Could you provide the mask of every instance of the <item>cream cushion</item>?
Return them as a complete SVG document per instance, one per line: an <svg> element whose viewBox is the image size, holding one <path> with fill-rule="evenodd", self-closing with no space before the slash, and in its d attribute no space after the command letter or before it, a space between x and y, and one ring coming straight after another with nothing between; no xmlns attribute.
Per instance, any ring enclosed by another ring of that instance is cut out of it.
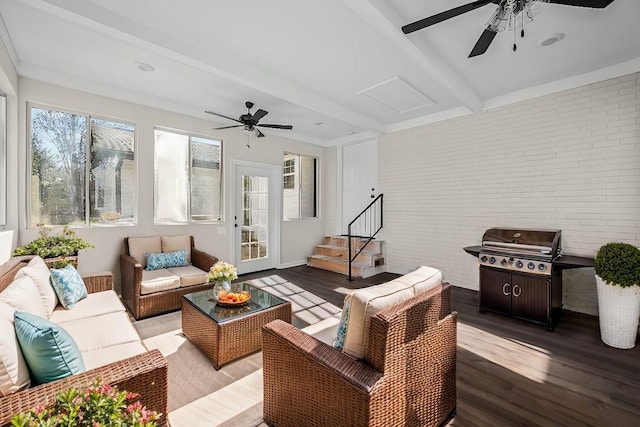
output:
<svg viewBox="0 0 640 427"><path fill-rule="evenodd" d="M173 236L161 236L161 252L172 252L177 251L183 249L186 251L186 255L187 263L191 264L191 235L177 235Z"/></svg>
<svg viewBox="0 0 640 427"><path fill-rule="evenodd" d="M131 342L116 345L106 348L82 352L83 361L87 370L106 365L115 362L140 354L145 353L147 350L141 342Z"/></svg>
<svg viewBox="0 0 640 427"><path fill-rule="evenodd" d="M127 313L123 312L116 312L93 317L68 321L59 323L73 338L78 346L79 350L83 353L87 351L102 349L121 344L141 341L139 336L129 319Z"/></svg>
<svg viewBox="0 0 640 427"><path fill-rule="evenodd" d="M30 377L28 367L23 356L16 336L14 326L13 313L17 310L5 303L0 303L0 396L5 396L30 386Z"/></svg>
<svg viewBox="0 0 640 427"><path fill-rule="evenodd" d="M208 272L200 269L192 265L181 267L172 267L168 268L169 271L179 277L180 281L180 286L185 287L201 284L207 282Z"/></svg>
<svg viewBox="0 0 640 427"><path fill-rule="evenodd" d="M331 346L332 346L336 337L338 325L340 321L340 313L337 314L310 325L302 329L302 331Z"/></svg>
<svg viewBox="0 0 640 427"><path fill-rule="evenodd" d="M162 252L161 241L161 236L152 236L150 237L131 237L128 239L129 251L129 255L136 259L137 262L141 264L144 269L147 265L145 253L158 253Z"/></svg>
<svg viewBox="0 0 640 427"><path fill-rule="evenodd" d="M36 256L24 267L17 272L14 279L15 279L25 276L29 276L37 286L47 314L48 318L58 304L58 299L50 281L50 270L41 257Z"/></svg>
<svg viewBox="0 0 640 427"><path fill-rule="evenodd" d="M74 306L72 310L67 310L60 305L55 309L50 318L51 321L55 323L67 322L73 320L82 319L95 316L117 312L125 312L126 310L117 294L112 290L91 293L85 298L77 302Z"/></svg>
<svg viewBox="0 0 640 427"><path fill-rule="evenodd" d="M141 295L149 294L166 290L176 289L180 287L180 278L166 269L161 269L157 270L143 270L141 286Z"/></svg>
<svg viewBox="0 0 640 427"><path fill-rule="evenodd" d="M357 358L363 358L368 342L370 318L380 311L400 303L441 283L442 275L440 271L431 267L422 266L410 273L388 282L354 291L345 297L345 306L348 301L350 307L349 311L343 352Z"/></svg>
<svg viewBox="0 0 640 427"><path fill-rule="evenodd" d="M39 289L33 280L28 276L24 276L14 280L7 288L0 293L0 302L5 303L12 307L17 311L26 312L46 319L49 317L41 297Z"/></svg>

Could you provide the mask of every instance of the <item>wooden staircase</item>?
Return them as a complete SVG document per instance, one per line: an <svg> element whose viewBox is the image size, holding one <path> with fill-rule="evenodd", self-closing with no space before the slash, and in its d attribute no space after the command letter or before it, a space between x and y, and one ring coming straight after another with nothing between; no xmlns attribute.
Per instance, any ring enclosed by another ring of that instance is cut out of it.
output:
<svg viewBox="0 0 640 427"><path fill-rule="evenodd" d="M307 257L307 265L313 267L348 275L348 260L349 256L348 245L348 238L345 236L332 236L324 238L323 244L316 245L315 250L315 254ZM386 271L386 267L384 262L383 245L384 242L379 240L372 240L355 259L352 264L352 276L356 277L367 278ZM352 254L354 254L366 243L367 239L352 238Z"/></svg>

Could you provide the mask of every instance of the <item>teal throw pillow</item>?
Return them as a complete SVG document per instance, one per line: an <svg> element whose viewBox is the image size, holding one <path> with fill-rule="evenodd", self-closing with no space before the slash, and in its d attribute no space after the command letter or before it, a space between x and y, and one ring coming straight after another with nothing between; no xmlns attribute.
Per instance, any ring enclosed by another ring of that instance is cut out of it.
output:
<svg viewBox="0 0 640 427"><path fill-rule="evenodd" d="M347 328L348 321L350 308L349 300L345 300L343 308L343 312L338 326L337 333L337 337L333 344L334 348L341 350L343 350Z"/></svg>
<svg viewBox="0 0 640 427"><path fill-rule="evenodd" d="M188 266L185 248L174 252L156 253L146 253L144 254L147 260L147 270L154 270L173 267Z"/></svg>
<svg viewBox="0 0 640 427"><path fill-rule="evenodd" d="M67 309L71 309L80 300L87 297L87 290L85 284L77 270L72 265L68 265L60 269L51 269L51 275L50 279L53 287L60 302Z"/></svg>
<svg viewBox="0 0 640 427"><path fill-rule="evenodd" d="M17 338L25 360L32 374L32 378L39 384L46 383L67 377L85 371L85 366L79 349L76 343L68 332L58 325L38 316L23 312L15 311L14 316L14 324Z"/></svg>

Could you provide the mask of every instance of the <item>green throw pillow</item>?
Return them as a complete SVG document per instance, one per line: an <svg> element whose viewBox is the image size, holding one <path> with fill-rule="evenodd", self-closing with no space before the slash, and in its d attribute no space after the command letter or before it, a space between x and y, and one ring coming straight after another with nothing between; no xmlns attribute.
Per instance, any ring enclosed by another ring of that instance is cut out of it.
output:
<svg viewBox="0 0 640 427"><path fill-rule="evenodd" d="M14 324L17 338L25 360L32 374L32 379L39 384L46 383L60 379L85 371L85 367L81 353L76 343L68 332L58 325L38 316L23 312L15 311L14 316Z"/></svg>

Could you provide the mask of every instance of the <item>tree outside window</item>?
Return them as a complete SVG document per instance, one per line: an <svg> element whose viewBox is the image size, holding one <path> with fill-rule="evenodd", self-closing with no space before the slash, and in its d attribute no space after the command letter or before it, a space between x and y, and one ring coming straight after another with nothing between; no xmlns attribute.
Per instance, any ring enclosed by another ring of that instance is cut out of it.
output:
<svg viewBox="0 0 640 427"><path fill-rule="evenodd" d="M129 124L93 118L89 116L44 108L31 107L31 162L30 227L38 224L57 225L78 224L87 225L127 225L134 223L135 213L134 197L135 179L134 147L135 143L135 127Z"/></svg>

